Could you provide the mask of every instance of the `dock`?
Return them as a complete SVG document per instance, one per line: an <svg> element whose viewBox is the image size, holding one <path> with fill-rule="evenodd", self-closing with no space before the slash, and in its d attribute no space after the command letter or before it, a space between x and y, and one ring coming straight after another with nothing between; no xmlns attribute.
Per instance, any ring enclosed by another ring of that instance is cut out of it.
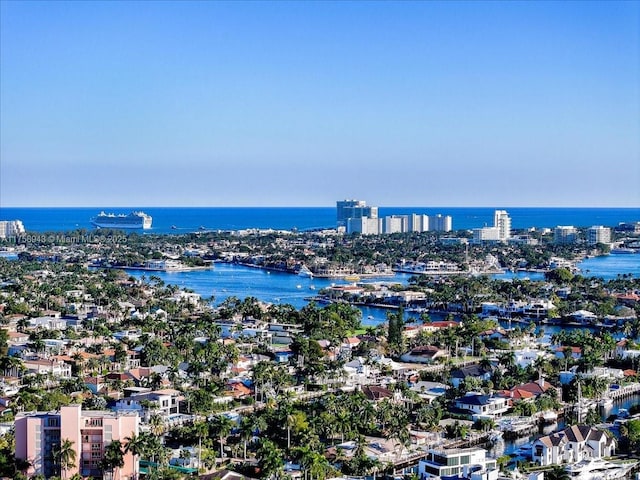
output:
<svg viewBox="0 0 640 480"><path fill-rule="evenodd" d="M640 383L633 383L618 387L617 389L610 389L607 394L609 398L615 401L616 400L620 399L640 393Z"/></svg>

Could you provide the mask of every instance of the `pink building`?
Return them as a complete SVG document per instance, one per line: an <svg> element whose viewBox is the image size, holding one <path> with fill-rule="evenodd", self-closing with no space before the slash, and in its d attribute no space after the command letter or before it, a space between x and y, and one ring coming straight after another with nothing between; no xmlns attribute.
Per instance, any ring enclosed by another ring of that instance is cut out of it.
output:
<svg viewBox="0 0 640 480"><path fill-rule="evenodd" d="M71 440L76 451L76 467L65 472L64 478L68 478L78 472L83 476L91 476L95 478L103 478L103 473L100 464L105 449L113 440L119 440L125 445L125 437L139 434L139 418L136 412L82 411L80 405L62 406L59 412L26 412L17 414L15 423L16 458L27 460L31 463L29 475L41 473L48 477L57 474L51 456L53 449L64 440ZM132 454L128 453L124 457L124 467L116 470L114 480L128 480L134 478L134 460Z"/></svg>

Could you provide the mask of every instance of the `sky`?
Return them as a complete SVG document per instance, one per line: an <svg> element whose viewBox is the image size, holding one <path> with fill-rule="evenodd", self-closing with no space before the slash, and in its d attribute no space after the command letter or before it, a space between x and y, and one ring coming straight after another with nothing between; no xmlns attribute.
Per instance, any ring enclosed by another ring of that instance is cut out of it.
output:
<svg viewBox="0 0 640 480"><path fill-rule="evenodd" d="M640 2L407 2L212 2L0 1L0 206L333 206L338 199L361 198L377 206L640 206Z"/></svg>

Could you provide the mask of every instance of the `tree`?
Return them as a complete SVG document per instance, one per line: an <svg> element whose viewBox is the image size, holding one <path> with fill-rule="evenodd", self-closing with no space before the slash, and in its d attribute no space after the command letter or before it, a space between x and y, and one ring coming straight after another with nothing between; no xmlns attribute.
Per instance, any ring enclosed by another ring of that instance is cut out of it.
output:
<svg viewBox="0 0 640 480"><path fill-rule="evenodd" d="M139 458L145 450L145 440L144 436L133 433L130 437L125 437L124 453L126 454L131 453L133 457L134 467L134 478L137 479L138 473Z"/></svg>
<svg viewBox="0 0 640 480"><path fill-rule="evenodd" d="M233 422L230 418L225 415L220 414L216 416L213 421L213 428L217 435L219 439L220 445L220 457L222 463L224 456L223 448L224 441L231 432L233 426Z"/></svg>
<svg viewBox="0 0 640 480"><path fill-rule="evenodd" d="M263 478L267 479L278 478L282 472L283 468L283 452L277 447L275 443L270 440L263 438L261 441L257 454Z"/></svg>
<svg viewBox="0 0 640 480"><path fill-rule="evenodd" d="M101 462L101 467L105 470L109 470L111 473L111 478L114 479L114 474L116 470L122 468L124 465L124 456L121 442L118 440L114 440L106 447L104 453L103 458Z"/></svg>
<svg viewBox="0 0 640 480"><path fill-rule="evenodd" d="M76 467L76 462L77 454L74 446L74 442L69 439L63 439L59 446L54 447L53 451L54 463L60 467L62 478L66 478L67 469L68 470Z"/></svg>
<svg viewBox="0 0 640 480"><path fill-rule="evenodd" d="M161 416L157 414L153 414L149 419L149 424L151 432L152 433L157 436L161 436L165 428L163 420Z"/></svg>
<svg viewBox="0 0 640 480"><path fill-rule="evenodd" d="M563 466L559 465L555 465L549 470L545 470L544 475L545 480L570 480L570 476Z"/></svg>

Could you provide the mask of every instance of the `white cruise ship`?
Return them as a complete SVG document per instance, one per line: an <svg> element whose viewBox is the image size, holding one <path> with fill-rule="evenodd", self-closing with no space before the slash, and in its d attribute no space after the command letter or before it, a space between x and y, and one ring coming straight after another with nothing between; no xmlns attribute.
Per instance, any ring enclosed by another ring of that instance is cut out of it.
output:
<svg viewBox="0 0 640 480"><path fill-rule="evenodd" d="M150 229L152 224L152 217L140 211L133 211L127 215L123 214L117 214L101 212L99 215L91 219L92 224L101 228L126 229Z"/></svg>

